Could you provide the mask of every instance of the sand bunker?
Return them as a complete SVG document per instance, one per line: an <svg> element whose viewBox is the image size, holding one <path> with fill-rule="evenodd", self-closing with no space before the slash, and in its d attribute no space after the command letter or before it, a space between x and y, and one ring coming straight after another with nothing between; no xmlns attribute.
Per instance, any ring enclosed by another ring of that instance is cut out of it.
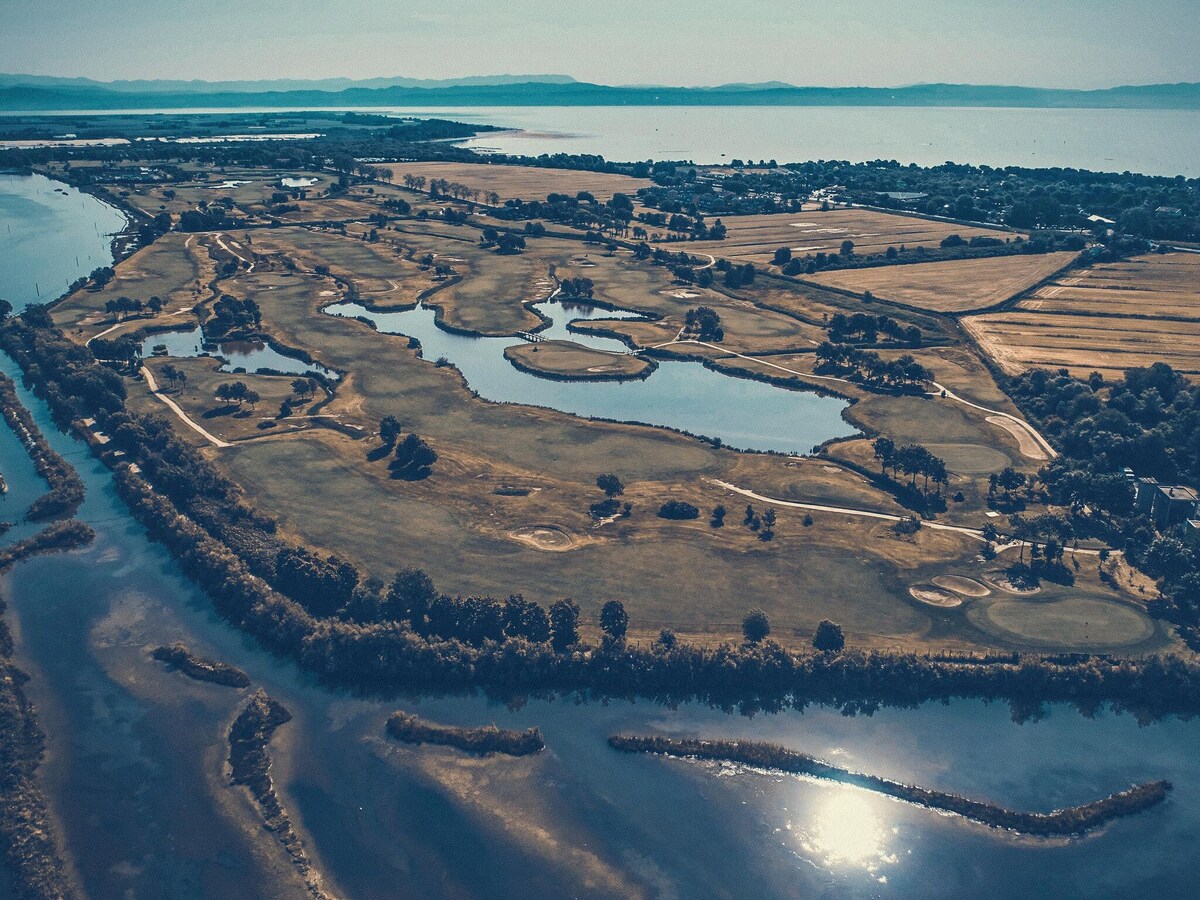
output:
<svg viewBox="0 0 1200 900"><path fill-rule="evenodd" d="M515 529L509 533L512 538L540 550L551 551L564 551L570 549L573 545L573 540L567 532L557 526L545 525L534 525Z"/></svg>
<svg viewBox="0 0 1200 900"><path fill-rule="evenodd" d="M992 592L987 586L973 579L956 575L940 575L931 579L934 584L938 586L968 597L982 597L987 596Z"/></svg>
<svg viewBox="0 0 1200 900"><path fill-rule="evenodd" d="M693 299L701 296L699 293L685 290L680 290L676 291L663 291L667 295L677 299Z"/></svg>
<svg viewBox="0 0 1200 900"><path fill-rule="evenodd" d="M1007 593L1024 596L1035 594L1041 590L1040 586L1027 587L1017 585L1010 580L1005 572L998 570L987 572L983 577L988 584Z"/></svg>
<svg viewBox="0 0 1200 900"><path fill-rule="evenodd" d="M963 599L955 594L930 584L918 584L910 587L909 592L916 600L931 606L946 609L955 608L962 605Z"/></svg>

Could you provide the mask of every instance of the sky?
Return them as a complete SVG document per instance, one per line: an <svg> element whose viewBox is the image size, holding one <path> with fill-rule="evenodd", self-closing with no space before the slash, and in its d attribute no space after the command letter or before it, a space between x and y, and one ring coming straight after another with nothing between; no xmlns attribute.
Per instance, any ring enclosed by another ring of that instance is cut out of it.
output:
<svg viewBox="0 0 1200 900"><path fill-rule="evenodd" d="M1200 0L734 0L375 0L0 0L0 71L16 73L90 77L102 80L152 78L195 79L300 78L399 76L437 78L501 74L562 74L597 83L696 85L777 80L800 85L893 86L923 82L985 83L1078 88L1200 80Z"/></svg>

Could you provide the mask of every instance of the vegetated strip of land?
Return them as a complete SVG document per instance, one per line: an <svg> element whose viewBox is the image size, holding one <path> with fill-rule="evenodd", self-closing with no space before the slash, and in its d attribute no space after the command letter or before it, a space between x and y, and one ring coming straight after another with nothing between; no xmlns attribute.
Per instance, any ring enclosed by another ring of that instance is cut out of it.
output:
<svg viewBox="0 0 1200 900"><path fill-rule="evenodd" d="M62 421L72 422L113 471L115 485L137 520L180 561L181 569L207 590L221 615L271 648L336 684L366 689L484 687L498 694L544 690L584 692L592 696L627 696L733 702L775 709L820 701L849 709L959 697L1005 698L1020 708L1035 708L1041 702L1068 701L1090 708L1107 702L1149 716L1200 712L1200 666L1174 656L1119 659L1101 656L1016 654L982 664L892 652L799 653L771 643L707 648L680 642L675 647L586 646L575 640L564 646L512 636L475 643L419 633L401 621L362 623L312 611L296 599L319 588L319 597L327 594L329 581L320 574L332 565L309 548L285 543L276 536L276 522L244 506L235 487L160 417L137 417L126 411L122 390L105 389L106 372L58 330L27 314L0 324L0 344L29 372L37 373L36 387ZM316 578L286 579L279 576L279 555L298 558ZM113 440L101 446L81 423L84 416L95 416ZM340 568L348 583L361 583L361 573Z"/></svg>
<svg viewBox="0 0 1200 900"><path fill-rule="evenodd" d="M991 826L1043 837L1077 835L1101 826L1117 818L1136 814L1164 801L1172 786L1168 781L1147 782L1090 803L1043 813L1016 812L991 803L972 800L953 794L901 783L877 776L855 772L825 763L811 756L774 744L745 741L709 741L697 739L674 739L656 736L614 735L609 738L610 747L629 753L654 753L677 757L736 763L766 769L831 780L876 792L930 808L950 812Z"/></svg>
<svg viewBox="0 0 1200 900"><path fill-rule="evenodd" d="M50 484L50 491L33 502L25 515L28 521L41 521L73 515L84 498L84 486L76 471L67 461L51 448L30 414L18 400L14 383L5 375L0 372L0 411L27 451L37 471Z"/></svg>
<svg viewBox="0 0 1200 900"><path fill-rule="evenodd" d="M160 646L153 651L152 655L155 659L173 666L189 677L198 680L236 688L247 687L250 683L250 678L242 670L222 662L205 658L194 654L183 644L178 642L169 646Z"/></svg>
<svg viewBox="0 0 1200 900"><path fill-rule="evenodd" d="M529 755L541 751L545 746L540 730L535 727L522 731L501 729L494 725L473 728L450 726L423 720L416 716L398 711L389 718L386 725L389 736L399 741L414 744L429 743L452 747L480 755L499 753L515 756Z"/></svg>
<svg viewBox="0 0 1200 900"><path fill-rule="evenodd" d="M53 523L31 537L6 547L0 548L0 572L22 560L39 553L73 549L87 545L94 539L95 533L91 526L77 520Z"/></svg>
<svg viewBox="0 0 1200 900"><path fill-rule="evenodd" d="M270 771L270 760L267 747L275 731L292 718L290 711L259 689L233 723L228 734L230 753L229 759L232 784L246 786L262 812L267 830L272 831L291 859L294 866L304 878L311 896L324 899L329 896L322 890L320 877L312 867L299 836L293 828L289 817L279 801Z"/></svg>
<svg viewBox="0 0 1200 900"><path fill-rule="evenodd" d="M37 774L44 753L45 735L37 722L35 709L22 689L29 676L12 664L13 641L7 625L0 619L0 758L5 762L0 768L0 856L9 872L15 896L35 900L59 900L78 896L68 876L49 816L49 807ZM6 603L0 598L0 615L6 608Z"/></svg>

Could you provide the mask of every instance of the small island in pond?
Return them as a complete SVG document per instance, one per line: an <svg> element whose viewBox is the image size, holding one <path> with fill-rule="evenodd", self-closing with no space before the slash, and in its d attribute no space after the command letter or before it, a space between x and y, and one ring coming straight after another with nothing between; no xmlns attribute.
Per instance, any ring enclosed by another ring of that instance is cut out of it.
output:
<svg viewBox="0 0 1200 900"><path fill-rule="evenodd" d="M1118 818L1139 813L1164 801L1172 786L1168 781L1147 782L1090 803L1043 813L1016 812L992 803L971 800L957 795L906 784L833 766L808 755L774 744L745 741L713 741L630 735L614 735L609 738L610 746L624 753L647 753L732 763L835 781L883 794L908 802L959 815L989 826L1041 837L1070 836L1085 833Z"/></svg>
<svg viewBox="0 0 1200 900"><path fill-rule="evenodd" d="M570 341L545 340L536 342L519 344L504 349L504 356L518 369L543 377L561 380L633 380L647 378L656 368L654 361L634 355L618 354L586 347Z"/></svg>
<svg viewBox="0 0 1200 900"><path fill-rule="evenodd" d="M535 727L521 731L501 729L493 725L476 728L468 728L444 725L423 720L416 716L397 711L387 721L387 732L392 738L406 743L417 744L429 743L452 747L471 753L482 755L498 753L514 756L531 755L544 749L545 745L539 729Z"/></svg>
<svg viewBox="0 0 1200 900"><path fill-rule="evenodd" d="M230 687L241 688L249 686L251 680L243 671L228 664L198 656L192 653L186 645L178 642L169 646L161 646L155 649L152 654L153 658L172 666L191 678Z"/></svg>

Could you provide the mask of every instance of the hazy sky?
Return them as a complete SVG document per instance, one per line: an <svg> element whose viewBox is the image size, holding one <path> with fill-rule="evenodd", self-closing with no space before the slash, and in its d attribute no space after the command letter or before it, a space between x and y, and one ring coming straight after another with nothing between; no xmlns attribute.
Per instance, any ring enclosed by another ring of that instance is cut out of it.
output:
<svg viewBox="0 0 1200 900"><path fill-rule="evenodd" d="M0 0L0 70L14 72L99 78L234 78L407 76L437 78L487 74L555 73L601 83L716 84L721 82L780 80L803 85L892 85L936 81L1082 87L1200 80L1200 0L781 0L642 0L224 0Z"/></svg>

